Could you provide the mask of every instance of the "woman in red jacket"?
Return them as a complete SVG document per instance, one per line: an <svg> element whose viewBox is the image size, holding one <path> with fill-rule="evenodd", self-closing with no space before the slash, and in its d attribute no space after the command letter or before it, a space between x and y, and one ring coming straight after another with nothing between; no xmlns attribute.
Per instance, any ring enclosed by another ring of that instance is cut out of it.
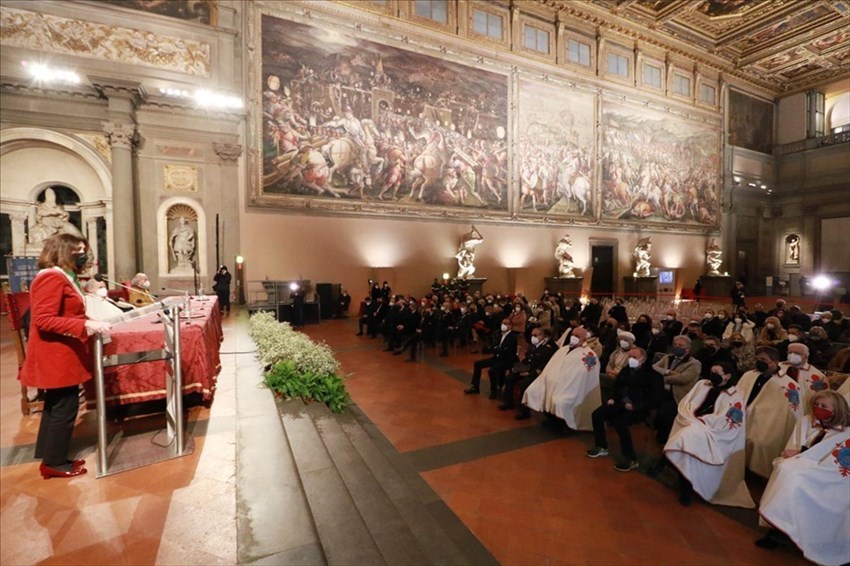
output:
<svg viewBox="0 0 850 566"><path fill-rule="evenodd" d="M40 270L30 285L31 322L26 359L21 369L20 380L24 385L45 390L44 406L34 455L43 459L39 470L44 479L55 477L72 477L86 473L85 460L70 461L67 457L78 408L78 386L90 378L91 355L88 348L88 337L94 334L106 334L111 326L107 323L86 319L85 300L78 278L89 262L87 240L68 234L58 234L46 240L38 262Z"/></svg>

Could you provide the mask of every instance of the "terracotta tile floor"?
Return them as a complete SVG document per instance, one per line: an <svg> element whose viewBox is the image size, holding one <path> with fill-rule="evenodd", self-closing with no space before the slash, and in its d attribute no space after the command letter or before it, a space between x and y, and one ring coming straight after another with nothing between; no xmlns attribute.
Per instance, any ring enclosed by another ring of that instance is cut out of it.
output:
<svg viewBox="0 0 850 566"><path fill-rule="evenodd" d="M194 435L195 452L190 456L95 480L93 464L89 474L69 481L40 479L35 462L19 455L31 450L39 418L20 416L14 357L5 321L0 321L0 443L3 458L0 470L0 558L1 564L235 564L238 554L234 437L236 362L224 355L216 399L211 409L193 409L190 419L200 429L209 421L208 433ZM753 512L744 519L703 504L680 508L671 489L638 473L620 474L611 469L611 459L589 460L581 454L591 441L588 435L581 434L429 471L422 476L503 564L600 564L803 563L797 551L766 552L752 546L759 533ZM312 337L326 340L337 352L353 399L400 453L429 448L460 440L470 441L487 434L539 426L536 422L518 423L483 396L463 396L464 384L443 372L443 368L470 371L476 356L459 352L438 360L429 349L427 362L404 363L402 358L378 351L378 342L355 336L355 323L348 319L305 328ZM84 416L74 436L84 455L91 460L91 416ZM245 335L248 326L231 318L225 322L224 352ZM637 438L638 450L652 448L652 444Z"/></svg>

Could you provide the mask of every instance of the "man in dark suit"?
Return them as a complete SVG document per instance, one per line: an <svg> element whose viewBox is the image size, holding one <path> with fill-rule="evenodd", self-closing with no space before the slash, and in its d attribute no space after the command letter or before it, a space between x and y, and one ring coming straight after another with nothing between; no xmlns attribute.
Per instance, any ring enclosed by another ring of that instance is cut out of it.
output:
<svg viewBox="0 0 850 566"><path fill-rule="evenodd" d="M471 386L464 390L464 394L479 394L481 373L484 368L490 368L489 374L490 378L490 399L497 399L498 391L504 380L505 373L510 370L518 360L517 351L517 335L510 328L510 319L504 318L501 324L501 337L498 343L492 350L492 357L479 360L475 362Z"/></svg>
<svg viewBox="0 0 850 566"><path fill-rule="evenodd" d="M531 345L522 360L513 366L510 374L506 379L502 399L503 403L498 406L498 410L508 410L513 408L514 390L517 384L520 390L520 398L525 390L541 373L558 348L557 344L551 338L551 330L537 327L531 330Z"/></svg>

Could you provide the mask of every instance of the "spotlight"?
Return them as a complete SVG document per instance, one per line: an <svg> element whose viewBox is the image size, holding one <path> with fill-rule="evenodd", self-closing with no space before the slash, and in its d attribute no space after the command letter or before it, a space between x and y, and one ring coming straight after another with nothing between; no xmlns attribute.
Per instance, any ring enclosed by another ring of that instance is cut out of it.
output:
<svg viewBox="0 0 850 566"><path fill-rule="evenodd" d="M297 291L300 287L298 283L296 282L291 282L289 286L290 290L293 291Z"/></svg>
<svg viewBox="0 0 850 566"><path fill-rule="evenodd" d="M833 282L831 279L824 275L818 275L812 280L811 284L815 289L819 291L823 291L827 289L832 286Z"/></svg>
<svg viewBox="0 0 850 566"><path fill-rule="evenodd" d="M56 82L72 84L80 84L82 81L80 75L67 69L53 69L46 65L41 63L30 64L26 61L22 61L22 66L26 67L30 75L38 82L42 82L47 83Z"/></svg>
<svg viewBox="0 0 850 566"><path fill-rule="evenodd" d="M450 276L448 272L446 272L442 274L442 277L444 281L445 281L449 280Z"/></svg>
<svg viewBox="0 0 850 566"><path fill-rule="evenodd" d="M197 90L194 95L194 99L197 105L203 108L214 109L240 109L244 106L241 99L237 97L207 90Z"/></svg>

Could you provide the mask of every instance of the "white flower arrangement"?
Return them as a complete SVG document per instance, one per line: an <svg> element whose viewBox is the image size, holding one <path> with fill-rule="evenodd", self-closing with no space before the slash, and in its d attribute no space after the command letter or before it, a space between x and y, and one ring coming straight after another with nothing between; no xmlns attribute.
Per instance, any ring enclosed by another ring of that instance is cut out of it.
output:
<svg viewBox="0 0 850 566"><path fill-rule="evenodd" d="M267 366L272 366L285 361L292 361L299 372L321 375L335 375L339 368L339 364L335 358L330 348L324 343L315 343L306 335L292 329L289 323L277 321L272 313L259 311L250 318L250 335L257 345L260 361Z"/></svg>

